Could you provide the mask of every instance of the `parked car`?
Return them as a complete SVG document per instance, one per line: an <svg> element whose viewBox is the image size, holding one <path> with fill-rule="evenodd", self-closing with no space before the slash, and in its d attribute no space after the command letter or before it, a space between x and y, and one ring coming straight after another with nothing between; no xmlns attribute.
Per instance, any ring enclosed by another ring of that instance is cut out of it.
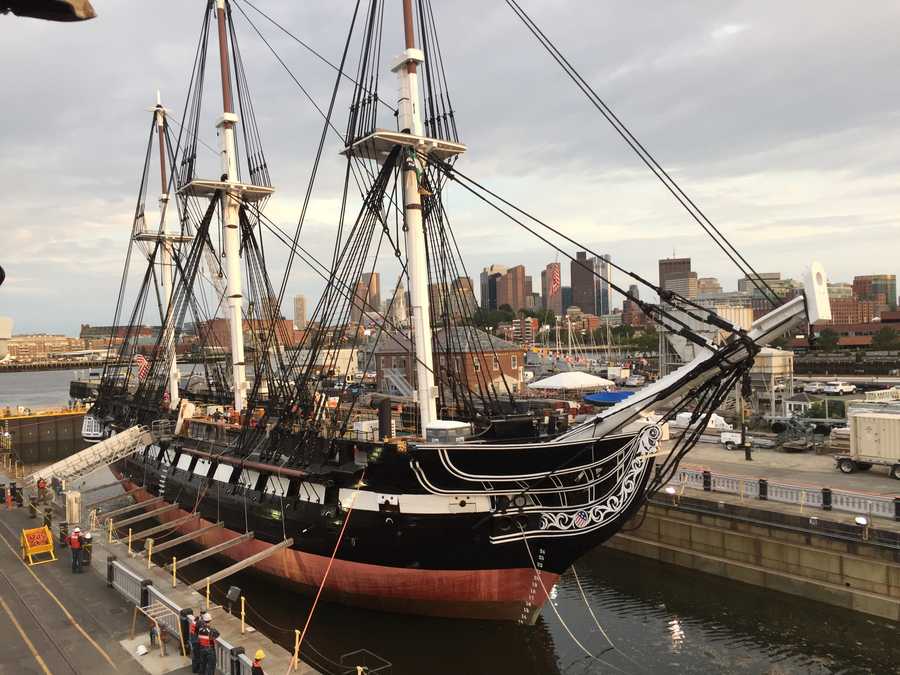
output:
<svg viewBox="0 0 900 675"><path fill-rule="evenodd" d="M831 381L826 383L821 393L832 395L837 395L852 394L856 392L856 386L852 384L842 381Z"/></svg>
<svg viewBox="0 0 900 675"><path fill-rule="evenodd" d="M625 386L634 387L638 387L643 386L646 382L646 378L641 375L634 374L629 376L625 381Z"/></svg>
<svg viewBox="0 0 900 675"><path fill-rule="evenodd" d="M824 393L825 384L821 382L809 382L804 385L803 390L804 393Z"/></svg>

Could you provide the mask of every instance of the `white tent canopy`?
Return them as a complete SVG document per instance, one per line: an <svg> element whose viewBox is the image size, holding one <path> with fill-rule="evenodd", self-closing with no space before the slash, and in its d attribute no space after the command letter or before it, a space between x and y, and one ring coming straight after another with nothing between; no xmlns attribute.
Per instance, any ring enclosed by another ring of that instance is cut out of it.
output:
<svg viewBox="0 0 900 675"><path fill-rule="evenodd" d="M533 389L573 390L590 389L595 389L613 386L614 382L603 378L579 371L568 371L551 376L529 384L528 388Z"/></svg>

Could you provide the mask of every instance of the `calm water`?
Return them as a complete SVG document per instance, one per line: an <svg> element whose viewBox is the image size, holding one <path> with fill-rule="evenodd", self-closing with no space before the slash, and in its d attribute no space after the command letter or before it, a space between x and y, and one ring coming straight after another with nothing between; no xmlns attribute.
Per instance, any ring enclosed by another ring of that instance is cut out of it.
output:
<svg viewBox="0 0 900 675"><path fill-rule="evenodd" d="M330 662L355 649L367 648L394 663L394 675L507 675L630 673L724 673L757 674L807 673L900 673L900 626L889 622L600 548L576 564L584 598L571 571L558 583L553 604L566 627L547 604L536 626L408 617L322 604L317 608L304 655L324 672L339 672ZM251 573L240 573L226 583L241 586L247 598L249 621L292 650L295 628L302 628L311 603L309 598L281 590ZM30 400L45 405L66 402L70 373L61 372L0 375L0 403ZM214 562L189 568L196 579L222 566ZM575 643L569 632L592 654L586 655ZM599 629L598 622L615 646L611 648ZM109 476L94 475L98 483L108 482Z"/></svg>

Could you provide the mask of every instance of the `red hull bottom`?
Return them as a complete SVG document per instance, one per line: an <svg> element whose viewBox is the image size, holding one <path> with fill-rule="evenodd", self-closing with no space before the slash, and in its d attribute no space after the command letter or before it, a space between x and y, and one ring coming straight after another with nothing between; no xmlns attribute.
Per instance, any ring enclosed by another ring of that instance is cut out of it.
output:
<svg viewBox="0 0 900 675"><path fill-rule="evenodd" d="M535 569L453 570L431 570L396 568L335 559L322 594L322 598L345 604L398 613L458 618L523 621L534 623L546 598L544 587L548 592L558 579L558 574L542 571L539 580ZM280 583L302 593L315 593L322 581L329 561L327 557L285 548L260 562L252 569L272 577ZM254 539L225 549L221 555L232 560L242 560L269 547L267 543ZM201 547L209 547L243 534L226 528L216 528L200 536L196 541ZM176 530L184 534L213 523L200 519L178 526ZM159 516L160 521L169 522L190 513L182 509L174 509ZM151 499L153 495L141 489L133 493L139 502ZM126 490L139 487L125 480Z"/></svg>

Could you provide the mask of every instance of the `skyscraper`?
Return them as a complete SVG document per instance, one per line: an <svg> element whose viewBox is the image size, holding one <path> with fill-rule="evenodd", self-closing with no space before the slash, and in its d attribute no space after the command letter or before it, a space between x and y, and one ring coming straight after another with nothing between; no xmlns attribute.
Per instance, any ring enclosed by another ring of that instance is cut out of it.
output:
<svg viewBox="0 0 900 675"><path fill-rule="evenodd" d="M599 257L591 259L594 265L594 271L598 276L594 276L595 292L596 299L595 304L595 313L599 315L611 314L611 305L610 288L609 283L612 279L612 268L610 264L611 258L610 254L605 254Z"/></svg>
<svg viewBox="0 0 900 675"><path fill-rule="evenodd" d="M300 294L293 297L293 317L294 327L299 330L305 330L307 322L306 313L306 300L304 295Z"/></svg>
<svg viewBox="0 0 900 675"><path fill-rule="evenodd" d="M541 274L542 305L544 309L552 311L558 316L562 315L564 309L562 299L561 272L561 266L559 262L554 262L547 265Z"/></svg>
<svg viewBox="0 0 900 675"><path fill-rule="evenodd" d="M660 288L665 288L665 282L670 278L687 276L691 271L691 258L676 258L671 258L658 260L659 270L659 282L658 284Z"/></svg>
<svg viewBox="0 0 900 675"><path fill-rule="evenodd" d="M525 282L526 278L525 269L523 265L518 265L507 270L506 274L501 277L497 280L497 308L507 304L514 311L521 309L526 307L526 287Z"/></svg>
<svg viewBox="0 0 900 675"><path fill-rule="evenodd" d="M380 311L381 302L380 297L380 277L378 273L365 273L361 275L359 280L356 285L353 301L350 314L350 321L353 323L358 323L363 313Z"/></svg>
<svg viewBox="0 0 900 675"><path fill-rule="evenodd" d="M588 258L587 253L579 250L576 254L576 260L572 261L570 267L571 276L572 304L579 307L584 313L597 314L597 294L595 282L596 278L593 273L595 263L593 258Z"/></svg>
<svg viewBox="0 0 900 675"><path fill-rule="evenodd" d="M492 310L497 309L500 303L497 302L497 281L508 272L506 266L494 264L484 268L480 275L480 284L481 306L484 309L488 309Z"/></svg>

